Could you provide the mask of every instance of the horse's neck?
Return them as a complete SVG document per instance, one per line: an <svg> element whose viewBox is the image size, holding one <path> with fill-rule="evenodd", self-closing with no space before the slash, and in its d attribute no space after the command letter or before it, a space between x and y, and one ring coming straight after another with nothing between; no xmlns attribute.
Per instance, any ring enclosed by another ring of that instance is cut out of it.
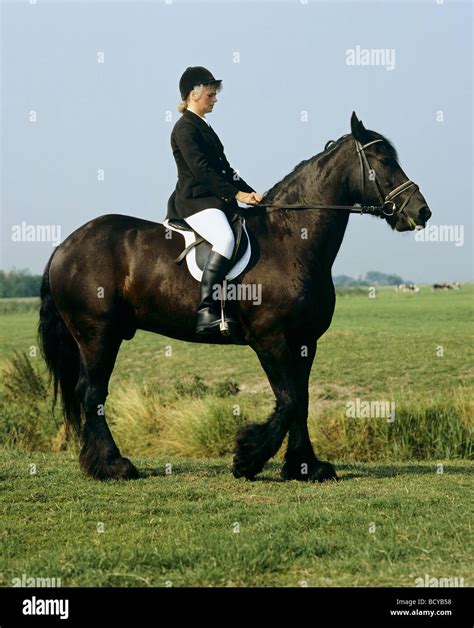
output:
<svg viewBox="0 0 474 628"><path fill-rule="evenodd" d="M333 210L310 209L306 210L275 210L266 217L272 242L287 242L294 250L299 259L305 259L309 265L314 263L329 272L340 248L348 222L349 213L342 210ZM344 168L345 158L342 146L335 155L309 165L283 189L275 194L271 202L277 204L305 204L352 205L344 184Z"/></svg>

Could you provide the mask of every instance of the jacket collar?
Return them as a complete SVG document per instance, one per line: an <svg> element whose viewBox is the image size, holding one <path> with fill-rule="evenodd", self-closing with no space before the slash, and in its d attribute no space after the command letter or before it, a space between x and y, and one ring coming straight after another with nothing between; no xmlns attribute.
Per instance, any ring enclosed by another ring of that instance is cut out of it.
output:
<svg viewBox="0 0 474 628"><path fill-rule="evenodd" d="M183 116L184 116L200 129L205 132L211 133L211 130L207 122L203 120L200 116L191 111L187 109L183 112Z"/></svg>

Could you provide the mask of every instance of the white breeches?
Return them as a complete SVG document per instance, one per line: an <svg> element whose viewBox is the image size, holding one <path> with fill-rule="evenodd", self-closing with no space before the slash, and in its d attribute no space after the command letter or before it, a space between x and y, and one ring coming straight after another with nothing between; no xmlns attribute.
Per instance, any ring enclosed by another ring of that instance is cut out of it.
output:
<svg viewBox="0 0 474 628"><path fill-rule="evenodd" d="M196 232L206 240L212 244L212 250L229 259L232 257L235 239L227 218L225 214L222 210L215 208L208 208L186 218L185 220L192 228Z"/></svg>

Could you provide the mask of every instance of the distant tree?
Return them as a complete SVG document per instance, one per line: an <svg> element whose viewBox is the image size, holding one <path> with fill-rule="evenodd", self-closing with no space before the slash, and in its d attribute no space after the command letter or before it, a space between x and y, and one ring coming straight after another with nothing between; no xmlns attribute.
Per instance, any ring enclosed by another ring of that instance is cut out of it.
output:
<svg viewBox="0 0 474 628"><path fill-rule="evenodd" d="M370 284L361 277L356 279L352 277L345 275L340 275L333 277L333 282L335 287L362 286L366 286Z"/></svg>
<svg viewBox="0 0 474 628"><path fill-rule="evenodd" d="M379 285L398 285L402 283L407 283L400 276L382 273L378 271L369 271L363 278L361 274L357 279L346 275L338 275L333 278L334 285L337 287L358 286L367 286L376 284Z"/></svg>
<svg viewBox="0 0 474 628"><path fill-rule="evenodd" d="M338 275L333 278L333 282L336 287L344 287L349 285L353 285L355 281L355 279L349 276L345 275Z"/></svg>
<svg viewBox="0 0 474 628"><path fill-rule="evenodd" d="M404 283L406 283L402 277L395 275L382 273L377 271L368 271L365 276L366 281L372 284L387 285L398 285Z"/></svg>
<svg viewBox="0 0 474 628"><path fill-rule="evenodd" d="M17 297L26 297L39 296L40 292L41 279L41 275L31 275L28 269L24 269L18 270L14 269L10 271L0 271L0 298Z"/></svg>

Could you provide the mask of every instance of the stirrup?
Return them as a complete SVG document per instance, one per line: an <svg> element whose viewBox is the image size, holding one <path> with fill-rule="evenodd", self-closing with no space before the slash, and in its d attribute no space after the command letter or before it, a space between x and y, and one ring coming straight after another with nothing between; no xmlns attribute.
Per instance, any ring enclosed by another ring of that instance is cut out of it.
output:
<svg viewBox="0 0 474 628"><path fill-rule="evenodd" d="M219 326L220 331L222 335L230 337L231 333L228 322L225 317L225 307L227 287L227 280L224 278L222 286L221 305L221 318Z"/></svg>
<svg viewBox="0 0 474 628"><path fill-rule="evenodd" d="M220 331L222 335L226 336L230 336L231 334L230 328L228 322L225 318L224 308L222 302L221 305L221 318L219 326Z"/></svg>

